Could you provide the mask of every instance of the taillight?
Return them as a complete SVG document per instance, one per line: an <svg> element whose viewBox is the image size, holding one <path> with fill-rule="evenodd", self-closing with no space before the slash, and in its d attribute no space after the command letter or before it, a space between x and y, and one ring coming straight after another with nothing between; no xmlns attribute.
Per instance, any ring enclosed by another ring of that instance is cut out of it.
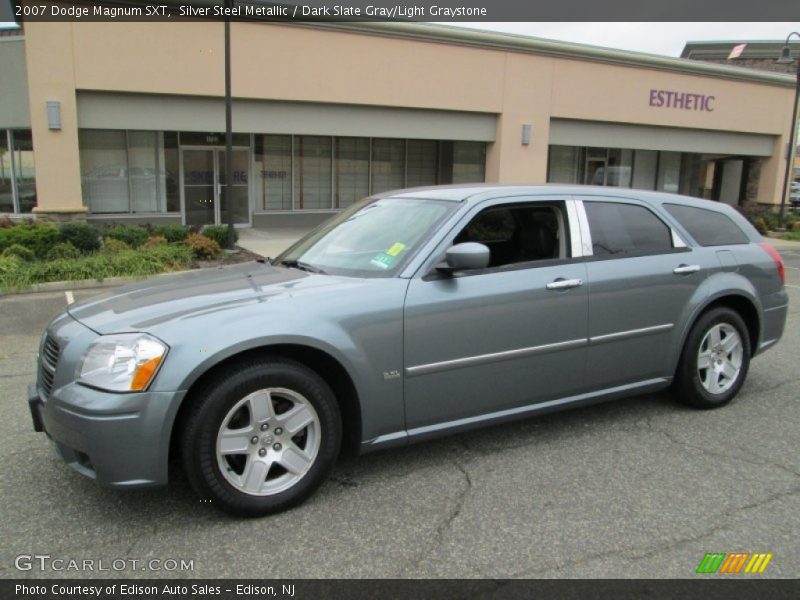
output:
<svg viewBox="0 0 800 600"><path fill-rule="evenodd" d="M759 245L768 253L775 263L777 268L780 279L783 285L785 283L785 269L783 261L781 256L775 248L771 244L764 242Z"/></svg>

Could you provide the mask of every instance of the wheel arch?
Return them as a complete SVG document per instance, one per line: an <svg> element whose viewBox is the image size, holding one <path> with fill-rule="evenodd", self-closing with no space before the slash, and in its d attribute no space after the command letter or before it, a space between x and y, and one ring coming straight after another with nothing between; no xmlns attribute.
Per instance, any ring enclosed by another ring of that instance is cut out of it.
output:
<svg viewBox="0 0 800 600"><path fill-rule="evenodd" d="M222 371L245 359L277 357L291 359L312 370L322 377L331 388L341 411L343 436L342 441L342 451L351 454L357 453L360 446L362 434L361 407L358 391L350 374L340 361L325 351L315 347L294 343L274 343L246 349L226 357L210 366L191 383L179 407L170 431L169 450L170 461L178 456L181 431L195 398L206 382Z"/></svg>
<svg viewBox="0 0 800 600"><path fill-rule="evenodd" d="M718 307L727 307L737 312L742 318L747 328L751 349L751 357L757 355L762 326L756 298L741 290L728 290L719 292L707 298L694 312L681 333L679 349L673 367L673 373L678 365L678 358L682 352L689 334L697 321L703 314Z"/></svg>

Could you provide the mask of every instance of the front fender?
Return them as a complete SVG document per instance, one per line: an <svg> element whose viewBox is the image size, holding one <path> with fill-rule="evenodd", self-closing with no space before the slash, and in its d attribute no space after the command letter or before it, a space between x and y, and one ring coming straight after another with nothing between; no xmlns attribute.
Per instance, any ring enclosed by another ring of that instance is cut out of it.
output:
<svg viewBox="0 0 800 600"><path fill-rule="evenodd" d="M216 317L207 313L200 317L191 317L170 323L154 333L171 347L153 386L154 391L188 391L201 376L224 361L248 351L282 345L300 346L325 353L340 364L348 374L357 392L361 408L362 437L368 439L402 429L404 424L403 387L401 379L383 377L385 372L402 371L402 306L407 280L384 279L361 287L358 300L350 293L331 291L324 295L308 295L251 304L220 312Z"/></svg>

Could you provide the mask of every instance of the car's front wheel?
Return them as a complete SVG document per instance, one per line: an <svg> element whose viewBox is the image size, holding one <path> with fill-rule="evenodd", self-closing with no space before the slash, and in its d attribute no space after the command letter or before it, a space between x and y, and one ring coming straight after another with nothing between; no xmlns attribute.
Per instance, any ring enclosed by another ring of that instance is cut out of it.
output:
<svg viewBox="0 0 800 600"><path fill-rule="evenodd" d="M739 391L744 382L748 371L751 353L750 340L746 324L737 312L726 307L719 307L706 312L697 320L687 338L676 375L674 390L677 398L680 402L697 408L706 409L721 407L731 401Z"/></svg>
<svg viewBox="0 0 800 600"><path fill-rule="evenodd" d="M341 417L333 393L323 379L300 363L284 359L251 361L221 373L213 380L192 406L183 432L182 453L184 468L193 487L202 498L237 516L261 516L289 508L303 501L322 483L337 457L341 441Z"/></svg>

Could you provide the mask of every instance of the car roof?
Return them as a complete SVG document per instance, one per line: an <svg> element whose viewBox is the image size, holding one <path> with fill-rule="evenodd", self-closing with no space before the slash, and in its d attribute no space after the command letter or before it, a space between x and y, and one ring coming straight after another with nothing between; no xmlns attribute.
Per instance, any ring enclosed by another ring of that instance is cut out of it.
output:
<svg viewBox="0 0 800 600"><path fill-rule="evenodd" d="M490 199L517 196L540 196L551 200L555 196L605 197L611 199L634 199L653 204L671 203L693 206L726 212L727 205L723 203L670 193L609 186L550 184L531 185L479 183L478 184L434 186L413 188L386 192L375 197L386 198L423 199L447 201L472 204Z"/></svg>

